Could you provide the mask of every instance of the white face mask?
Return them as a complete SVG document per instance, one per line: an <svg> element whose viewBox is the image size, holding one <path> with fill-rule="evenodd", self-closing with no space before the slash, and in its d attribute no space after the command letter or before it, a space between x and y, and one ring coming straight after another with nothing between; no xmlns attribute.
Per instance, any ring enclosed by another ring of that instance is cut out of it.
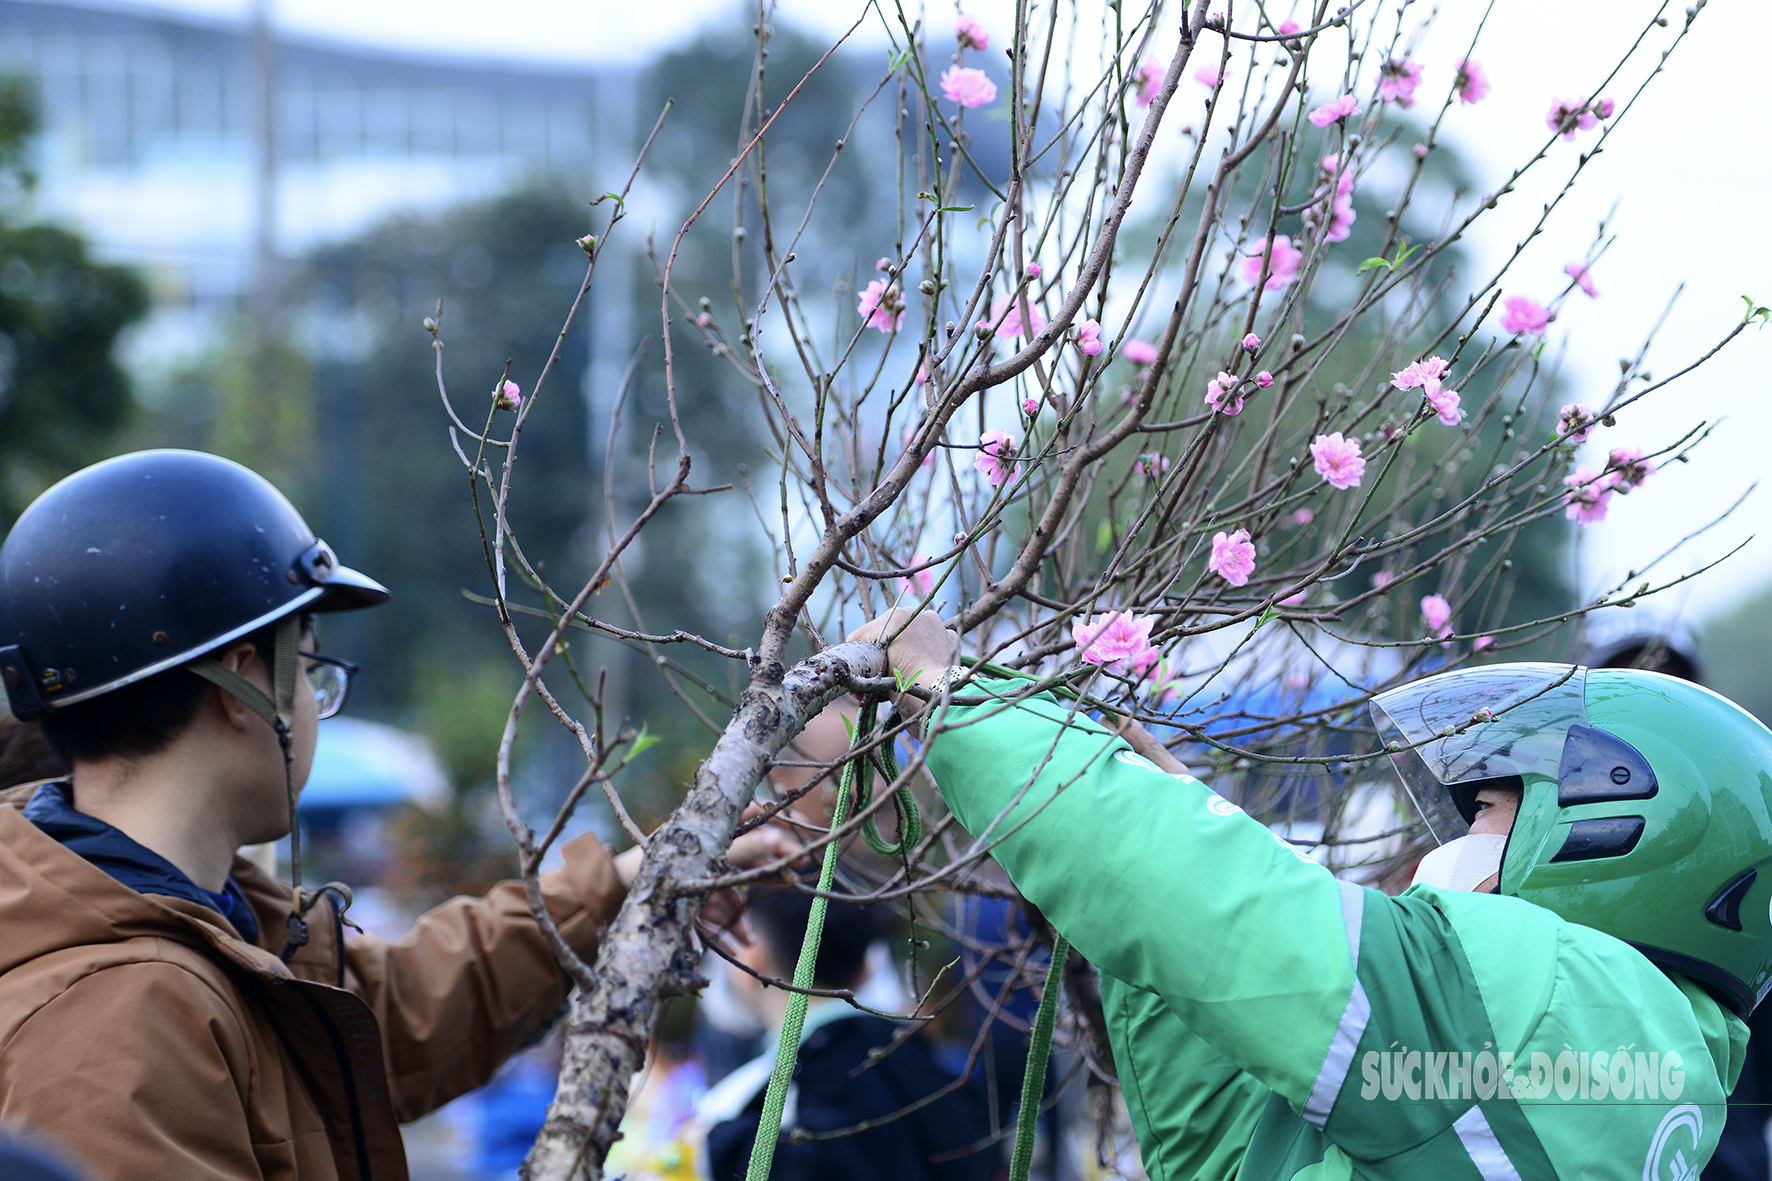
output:
<svg viewBox="0 0 1772 1181"><path fill-rule="evenodd" d="M1508 834L1472 834L1450 841L1424 856L1418 865L1412 884L1424 884L1448 890L1469 892L1500 870L1503 854L1508 838Z"/></svg>

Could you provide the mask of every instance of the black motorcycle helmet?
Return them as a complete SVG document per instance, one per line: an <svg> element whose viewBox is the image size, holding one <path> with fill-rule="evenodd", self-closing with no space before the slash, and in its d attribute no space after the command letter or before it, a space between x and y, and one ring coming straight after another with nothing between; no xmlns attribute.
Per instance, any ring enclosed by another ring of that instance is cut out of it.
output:
<svg viewBox="0 0 1772 1181"><path fill-rule="evenodd" d="M299 675L297 646L301 615L374 606L389 596L378 583L341 565L284 497L264 478L227 459L178 449L127 454L76 472L30 504L0 546L0 671L14 716L37 719L182 666L247 704L274 729L282 746L291 837L292 908L282 957L286 962L308 940L304 914L329 887L305 894L301 887L301 848L289 728ZM271 695L209 654L233 641L273 625Z"/></svg>
<svg viewBox="0 0 1772 1181"><path fill-rule="evenodd" d="M389 596L379 583L341 565L279 491L248 468L216 456L179 449L131 453L83 469L50 488L27 508L0 546L0 670L13 714L25 720L93 698L191 661L293 613L346 610L378 605Z"/></svg>

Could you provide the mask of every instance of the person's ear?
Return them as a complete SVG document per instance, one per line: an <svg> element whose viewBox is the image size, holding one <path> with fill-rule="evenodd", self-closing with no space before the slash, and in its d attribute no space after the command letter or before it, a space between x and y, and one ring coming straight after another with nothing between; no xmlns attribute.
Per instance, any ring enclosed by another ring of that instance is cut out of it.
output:
<svg viewBox="0 0 1772 1181"><path fill-rule="evenodd" d="M211 686L211 691L216 697L225 720L235 731L244 732L254 725L262 724L256 713L236 696L218 686ZM217 654L218 661L231 670L251 680L249 669L256 655L256 648L252 643L241 642L233 645Z"/></svg>

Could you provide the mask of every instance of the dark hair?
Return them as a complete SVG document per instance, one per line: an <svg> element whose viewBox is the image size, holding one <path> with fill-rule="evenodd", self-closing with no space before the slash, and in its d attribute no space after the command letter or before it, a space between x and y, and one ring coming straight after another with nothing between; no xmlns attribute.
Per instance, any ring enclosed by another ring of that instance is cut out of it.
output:
<svg viewBox="0 0 1772 1181"><path fill-rule="evenodd" d="M58 755L45 737L38 721L22 722L8 714L0 715L0 790L23 784L67 776L69 768L64 758Z"/></svg>
<svg viewBox="0 0 1772 1181"><path fill-rule="evenodd" d="M850 987L862 970L868 947L876 936L877 923L871 908L855 903L830 898L814 969L812 987L829 989ZM748 911L749 921L782 975L790 975L796 965L805 936L814 897L796 890L772 885L752 889Z"/></svg>
<svg viewBox="0 0 1772 1181"><path fill-rule="evenodd" d="M1662 673L1697 683L1702 683L1699 669L1693 659L1663 637L1653 637L1620 650L1603 661L1597 667L1623 669L1639 669Z"/></svg>
<svg viewBox="0 0 1772 1181"><path fill-rule="evenodd" d="M45 740L67 763L117 757L144 758L163 751L193 722L212 684L180 666L83 702L50 712L40 721ZM272 623L226 645L253 643L261 659L267 659L275 638L276 625ZM305 612L300 619L303 632L310 628L309 617Z"/></svg>
<svg viewBox="0 0 1772 1181"><path fill-rule="evenodd" d="M147 757L161 752L189 726L197 714L210 684L181 666L112 691L90 700L50 712L41 721L43 733L51 747L69 763L115 757Z"/></svg>

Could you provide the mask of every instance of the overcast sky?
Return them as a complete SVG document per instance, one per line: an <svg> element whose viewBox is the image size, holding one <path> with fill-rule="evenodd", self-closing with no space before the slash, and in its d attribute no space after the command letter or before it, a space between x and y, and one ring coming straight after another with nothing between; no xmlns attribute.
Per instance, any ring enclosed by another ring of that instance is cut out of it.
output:
<svg viewBox="0 0 1772 1181"><path fill-rule="evenodd" d="M1561 287L1561 266L1583 253L1600 218L1616 204L1615 243L1592 272L1602 298L1572 300L1549 334L1553 349L1566 349L1572 396L1597 405L1682 281L1687 287L1650 354L1649 370L1659 377L1679 369L1719 339L1743 314L1743 294L1772 305L1772 236L1766 228L1772 161L1760 50L1772 41L1772 5L1760 0L1715 0L1538 239L1530 244L1503 290L1547 299ZM1751 329L1705 369L1638 404L1606 441L1660 447L1702 421L1724 424L1687 464L1659 474L1582 535L1582 575L1589 591L1641 564L1722 509L1765 473L1772 430L1772 334ZM290 32L408 49L564 63L635 60L677 45L737 9L729 0L652 0L642 5L566 0L274 0L275 21ZM1495 86L1481 106L1453 111L1444 134L1476 164L1481 185L1492 188L1544 141L1544 115L1554 97L1587 94L1602 81L1659 6L1639 0L1498 0L1477 53ZM1502 259L1556 191L1591 137L1559 148L1554 166L1506 200L1474 240L1478 260ZM1709 613L1772 581L1772 540L1762 538L1667 602L1697 613ZM1442 86L1483 8L1473 0L1455 0L1416 53L1427 69L1424 87ZM1674 560L1673 573L1692 569L1758 533L1772 532L1771 488L1752 495L1732 520ZM855 0L784 0L779 11L807 30L834 36L864 11ZM246 0L166 0L153 6L239 19L251 9ZM996 31L1009 29L1008 0L969 0L966 7ZM1608 92L1622 103L1654 63L1645 52ZM884 45L877 17L856 35L861 46ZM946 5L929 8L932 25L952 20ZM1685 18L1681 3L1664 7L1676 29ZM1657 47L1673 32L1657 30Z"/></svg>

